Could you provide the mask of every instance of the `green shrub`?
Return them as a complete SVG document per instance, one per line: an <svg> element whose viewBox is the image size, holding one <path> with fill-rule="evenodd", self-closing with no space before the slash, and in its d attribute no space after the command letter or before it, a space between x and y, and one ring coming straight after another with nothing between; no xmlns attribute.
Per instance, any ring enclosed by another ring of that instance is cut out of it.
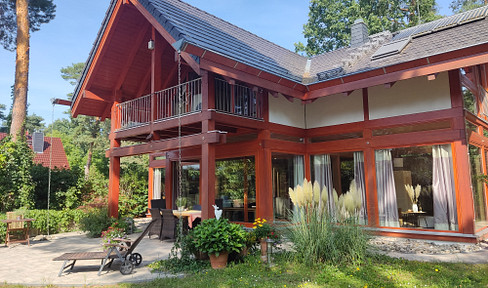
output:
<svg viewBox="0 0 488 288"><path fill-rule="evenodd" d="M108 212L106 208L91 208L85 216L80 219L80 229L85 232L88 232L88 237L96 238L101 236L102 232L108 230L109 227L116 228L124 230L126 234L132 233L135 229L134 222L131 217L123 217L119 219L114 218L108 216Z"/></svg>
<svg viewBox="0 0 488 288"><path fill-rule="evenodd" d="M75 231L79 229L80 219L85 216L85 212L81 210L49 210L49 234L54 234L64 232ZM36 219L31 224L31 228L33 229L35 234L47 234L48 210L17 210L27 218ZM0 222L0 243L5 241L6 229L6 224ZM0 219L6 219L6 214L0 214Z"/></svg>
<svg viewBox="0 0 488 288"><path fill-rule="evenodd" d="M109 216L106 207L101 209L93 209L88 212L87 215L80 220L80 227L82 231L88 232L88 237L100 237L102 232L108 229L113 222Z"/></svg>
<svg viewBox="0 0 488 288"><path fill-rule="evenodd" d="M211 218L202 221L200 225L196 226L193 230L193 243L196 249L204 253L218 255L222 252L239 252L244 248L246 240L246 233L240 225L234 223L230 223L227 219L222 219Z"/></svg>
<svg viewBox="0 0 488 288"><path fill-rule="evenodd" d="M75 210L49 210L49 215L47 210L27 210L24 214L26 218L32 218L36 220L31 223L32 228L37 230L37 233L42 234L52 234L58 233L79 230L78 224L83 217L87 214L83 211L74 209ZM47 229L48 225L49 220L49 233L48 233Z"/></svg>

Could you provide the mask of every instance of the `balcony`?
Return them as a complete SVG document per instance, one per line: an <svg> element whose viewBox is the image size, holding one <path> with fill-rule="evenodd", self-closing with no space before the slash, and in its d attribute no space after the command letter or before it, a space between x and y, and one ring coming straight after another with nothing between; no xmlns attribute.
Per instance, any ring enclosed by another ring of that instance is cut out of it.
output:
<svg viewBox="0 0 488 288"><path fill-rule="evenodd" d="M201 85L201 78L175 86L147 95L118 104L117 105L117 118L119 125L117 130L121 130L134 128L146 125L152 121L156 122L176 117L181 114L182 115L201 111L202 96ZM181 94L181 112L179 112L180 107L178 94L180 90ZM151 114L153 104L155 107L153 120Z"/></svg>
<svg viewBox="0 0 488 288"><path fill-rule="evenodd" d="M202 110L202 89L201 78L194 80L147 95L121 103L116 105L117 121L118 125L116 131L131 129L147 125L153 122L165 121L176 117L198 112ZM257 96L257 91L246 86L235 84L231 84L221 79L215 79L215 110L224 113L259 120L263 120L263 99ZM182 102L180 108L178 94L180 91Z"/></svg>

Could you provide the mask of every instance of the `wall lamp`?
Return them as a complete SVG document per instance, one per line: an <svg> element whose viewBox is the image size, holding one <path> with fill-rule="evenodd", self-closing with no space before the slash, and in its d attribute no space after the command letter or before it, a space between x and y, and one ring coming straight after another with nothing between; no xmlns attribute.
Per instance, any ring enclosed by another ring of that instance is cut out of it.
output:
<svg viewBox="0 0 488 288"><path fill-rule="evenodd" d="M154 50L154 39L153 41L152 39L148 41L147 46L148 50Z"/></svg>

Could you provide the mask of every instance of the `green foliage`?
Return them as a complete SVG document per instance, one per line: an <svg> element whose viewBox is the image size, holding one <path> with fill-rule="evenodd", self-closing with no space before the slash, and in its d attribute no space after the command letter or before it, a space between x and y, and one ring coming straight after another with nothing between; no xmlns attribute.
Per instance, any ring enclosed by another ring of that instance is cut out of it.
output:
<svg viewBox="0 0 488 288"><path fill-rule="evenodd" d="M61 77L72 85L76 85L81 77L85 64L86 63L80 62L78 63L74 63L70 66L65 67L61 68Z"/></svg>
<svg viewBox="0 0 488 288"><path fill-rule="evenodd" d="M16 0L2 0L0 3L0 9L2 17L0 17L0 42L5 49L12 51L16 48L17 29L16 20ZM54 5L53 0L30 0L29 3L29 17L30 31L34 32L39 30L41 24L47 23L55 17L56 6Z"/></svg>
<svg viewBox="0 0 488 288"><path fill-rule="evenodd" d="M309 207L309 209L299 208L293 211L293 225L288 226L288 236L296 252L295 256L298 260L308 264L323 262L333 264L346 263L354 265L360 265L365 259L369 236L361 226L357 225L355 218L346 219L338 223L327 214L326 210L315 207Z"/></svg>
<svg viewBox="0 0 488 288"><path fill-rule="evenodd" d="M148 200L148 173L147 164L149 161L147 156L138 156L136 157L128 157L123 160L121 164L120 194L119 201L119 214L121 217L126 216L133 217L144 216L147 210Z"/></svg>
<svg viewBox="0 0 488 288"><path fill-rule="evenodd" d="M304 26L304 35L307 40L306 46L302 43L295 43L296 52L304 52L308 55L311 56L349 46L351 26L356 19L362 18L368 26L370 35L386 30L393 32L404 28L431 21L440 18L436 13L435 0L429 0L421 1L419 7L421 18L421 22L418 15L416 1L404 0L382 0L378 1L366 0L310 0L309 20Z"/></svg>
<svg viewBox="0 0 488 288"><path fill-rule="evenodd" d="M214 254L218 256L221 252L239 252L244 248L246 233L240 225L234 223L230 223L227 219L220 219L212 218L203 220L200 225L196 226L193 230L193 239L195 248L199 251L209 254Z"/></svg>
<svg viewBox="0 0 488 288"><path fill-rule="evenodd" d="M112 228L120 230L127 234L132 233L135 229L134 222L131 217L122 217L118 219L108 216L108 212L106 208L90 208L87 212L80 220L80 229L83 231L88 232L88 237L96 238L101 236L102 232Z"/></svg>
<svg viewBox="0 0 488 288"><path fill-rule="evenodd" d="M35 230L37 234L48 234L47 228L49 220L49 234L52 234L64 232L75 231L79 229L78 224L85 215L85 211L74 209L72 210L62 210L58 211L52 210L46 211L48 210L24 210L20 213L26 218L36 219L31 224L31 228ZM6 226L3 222L0 225L0 243L5 241ZM6 214L0 214L0 219L6 219Z"/></svg>
<svg viewBox="0 0 488 288"><path fill-rule="evenodd" d="M198 260L193 257L199 250L196 248L194 238L194 230L190 230L187 235L177 234L176 240L172 248L168 259L157 261L148 265L152 269L156 271L163 271L171 273L179 273L183 272L188 273L194 273L202 271L205 269L209 268L209 262ZM176 230L181 232L181 226L183 223L181 217Z"/></svg>
<svg viewBox="0 0 488 288"><path fill-rule="evenodd" d="M454 13L459 13L481 7L487 4L486 0L455 0L451 2L450 6L449 6Z"/></svg>
<svg viewBox="0 0 488 288"><path fill-rule="evenodd" d="M5 137L0 143L0 211L9 211L21 207L32 208L34 201L33 196L34 185L30 171L33 164L32 160L34 156L32 151L27 144L25 138L21 137L17 142L13 142L10 137Z"/></svg>
<svg viewBox="0 0 488 288"><path fill-rule="evenodd" d="M232 199L244 199L245 175L247 178L247 188L249 195L255 195L255 166L253 158L238 158L240 159L221 160L216 162L216 177L218 180L218 188L217 189L220 197L224 196L228 196Z"/></svg>
<svg viewBox="0 0 488 288"><path fill-rule="evenodd" d="M31 228L37 229L37 232L41 234L48 234L47 228L48 226L48 220L49 222L49 234L61 233L62 232L75 231L79 229L78 224L79 226L80 221L86 214L83 210L73 209L71 210L49 210L49 215L47 210L27 210L24 217L36 219L31 224Z"/></svg>
<svg viewBox="0 0 488 288"><path fill-rule="evenodd" d="M177 199L175 201L176 206L179 207L185 208L187 204L188 200L186 197L177 197Z"/></svg>
<svg viewBox="0 0 488 288"><path fill-rule="evenodd" d="M81 205L82 193L81 187L78 187L79 181L82 181L82 175L80 170L75 167L72 169L53 169L51 172L51 184L50 209L60 210L65 208L72 209L76 208ZM46 209L47 207L49 179L49 168L38 164L33 166L31 172L33 180L35 184L34 194L35 204L35 208L40 209Z"/></svg>
<svg viewBox="0 0 488 288"><path fill-rule="evenodd" d="M401 260L384 256L373 256L360 266L345 264L330 264L316 263L312 265L307 265L301 262L290 260L286 255L274 254L273 259L274 266L267 270L257 257L247 256L242 263L228 265L226 269L220 270L207 270L202 273L190 273L182 277L175 277L163 278L148 282L129 285L134 288L151 287L177 287L181 288L200 287L244 288L251 287L273 288L278 287L308 287L312 288L325 287L427 287L435 288L440 287L484 287L488 281L488 264L475 265L471 264L449 263L433 263Z"/></svg>
<svg viewBox="0 0 488 288"><path fill-rule="evenodd" d="M102 232L108 229L112 223L112 219L108 215L107 209L93 209L88 211L87 215L80 220L80 227L82 231L88 232L88 237L100 237Z"/></svg>

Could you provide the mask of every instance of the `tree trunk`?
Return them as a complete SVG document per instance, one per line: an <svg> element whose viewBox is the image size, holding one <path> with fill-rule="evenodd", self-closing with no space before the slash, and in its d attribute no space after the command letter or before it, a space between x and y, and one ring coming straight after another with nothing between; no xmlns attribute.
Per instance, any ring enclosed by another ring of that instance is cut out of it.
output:
<svg viewBox="0 0 488 288"><path fill-rule="evenodd" d="M89 146L89 148L87 157L87 161L85 167L85 172L84 170L85 176L85 180L88 180L89 176L90 169L92 158L92 152L94 143L92 141Z"/></svg>
<svg viewBox="0 0 488 288"><path fill-rule="evenodd" d="M16 141L18 136L24 134L24 123L26 116L28 83L29 61L29 29L28 6L28 0L16 0L17 31L16 63L16 65L14 92L14 99L12 113L12 120L10 130L10 135L12 135L14 141Z"/></svg>

